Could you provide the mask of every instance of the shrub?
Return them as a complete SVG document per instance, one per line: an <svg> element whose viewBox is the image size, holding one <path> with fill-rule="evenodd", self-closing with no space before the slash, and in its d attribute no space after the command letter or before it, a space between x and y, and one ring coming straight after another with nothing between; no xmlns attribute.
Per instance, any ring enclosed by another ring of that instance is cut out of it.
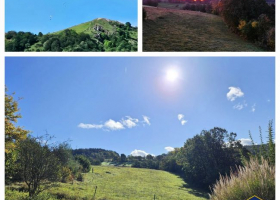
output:
<svg viewBox="0 0 280 200"><path fill-rule="evenodd" d="M63 167L61 171L61 182L65 183L71 180L72 179L71 170L67 167Z"/></svg>
<svg viewBox="0 0 280 200"><path fill-rule="evenodd" d="M229 176L220 176L220 178L213 187L211 196L210 200L221 200L228 199L226 200L247 199L254 195L266 200L275 200L275 167L269 165L268 161L262 158L262 164L259 164L259 159L253 158L248 162L243 166L245 167L239 166L236 172L231 172Z"/></svg>
<svg viewBox="0 0 280 200"><path fill-rule="evenodd" d="M84 178L82 174L80 173L79 172L77 179L77 181L79 181L83 182L84 180Z"/></svg>

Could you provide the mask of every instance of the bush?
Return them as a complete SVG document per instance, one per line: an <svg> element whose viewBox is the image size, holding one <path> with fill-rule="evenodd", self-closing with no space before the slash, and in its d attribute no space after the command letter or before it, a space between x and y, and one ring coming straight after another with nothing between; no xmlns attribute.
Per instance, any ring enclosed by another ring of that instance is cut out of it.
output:
<svg viewBox="0 0 280 200"><path fill-rule="evenodd" d="M246 163L244 167L239 166L237 172L233 173L232 171L229 176L220 176L220 178L213 187L213 191L210 197L211 200L221 200L228 199L226 200L247 199L254 195L266 200L275 200L275 166L269 166L268 161L262 158L261 164L259 164L259 159L253 158L248 162Z"/></svg>
<svg viewBox="0 0 280 200"><path fill-rule="evenodd" d="M72 180L72 175L71 170L67 167L63 167L61 171L61 182L66 183L67 183L67 182Z"/></svg>
<svg viewBox="0 0 280 200"><path fill-rule="evenodd" d="M84 178L82 174L80 173L79 172L77 179L77 181L79 181L83 182L84 180Z"/></svg>

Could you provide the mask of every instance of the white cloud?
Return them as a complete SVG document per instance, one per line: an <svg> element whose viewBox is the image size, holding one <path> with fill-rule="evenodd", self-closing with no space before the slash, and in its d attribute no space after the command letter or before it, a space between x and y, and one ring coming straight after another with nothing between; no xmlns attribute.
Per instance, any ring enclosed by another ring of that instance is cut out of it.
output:
<svg viewBox="0 0 280 200"><path fill-rule="evenodd" d="M165 150L169 152L176 150L172 147L165 147Z"/></svg>
<svg viewBox="0 0 280 200"><path fill-rule="evenodd" d="M149 120L150 118L146 116L143 116L144 121L139 121L139 119L130 117L131 116L125 116L127 117L123 118L119 121L115 121L111 119L110 119L103 124L89 124L81 123L77 126L80 128L87 129L102 129L105 131L107 131L112 130L112 131L125 129L127 128L131 128L135 127L140 123L144 125L146 124L151 125L150 121Z"/></svg>
<svg viewBox="0 0 280 200"><path fill-rule="evenodd" d="M149 125L151 125L150 121L149 120L150 118L146 116L143 115L144 122Z"/></svg>
<svg viewBox="0 0 280 200"><path fill-rule="evenodd" d="M187 123L187 120L183 120L184 116L183 114L178 114L178 119L181 123L183 125Z"/></svg>
<svg viewBox="0 0 280 200"><path fill-rule="evenodd" d="M254 112L255 112L256 108L256 104L253 104L252 108L251 106L251 111Z"/></svg>
<svg viewBox="0 0 280 200"><path fill-rule="evenodd" d="M130 116L125 117L128 119L122 119L121 122L123 125L129 128L133 128L134 127L138 125L136 124L140 121L139 120L135 118L131 118Z"/></svg>
<svg viewBox="0 0 280 200"><path fill-rule="evenodd" d="M242 145L245 146L252 145L252 143L250 139L248 138L241 138L240 140Z"/></svg>
<svg viewBox="0 0 280 200"><path fill-rule="evenodd" d="M182 114L178 114L178 120L180 120L181 121L184 117L184 115Z"/></svg>
<svg viewBox="0 0 280 200"><path fill-rule="evenodd" d="M186 122L187 124L187 120L182 120L181 123L183 126Z"/></svg>
<svg viewBox="0 0 280 200"><path fill-rule="evenodd" d="M145 157L150 154L148 154L148 153L142 150L139 150L135 149L135 150L131 152L132 157L133 156L138 156Z"/></svg>
<svg viewBox="0 0 280 200"><path fill-rule="evenodd" d="M118 130L125 129L125 128L122 123L114 121L115 120L109 119L111 120L106 121L104 124L105 127L111 130Z"/></svg>
<svg viewBox="0 0 280 200"><path fill-rule="evenodd" d="M233 101L237 98L245 96L244 95L244 94L241 90L240 88L236 87L230 87L227 89L231 90L227 93L227 99L231 101Z"/></svg>
<svg viewBox="0 0 280 200"><path fill-rule="evenodd" d="M103 125L91 124L87 124L81 123L77 126L80 128L87 129L99 129L103 128Z"/></svg>

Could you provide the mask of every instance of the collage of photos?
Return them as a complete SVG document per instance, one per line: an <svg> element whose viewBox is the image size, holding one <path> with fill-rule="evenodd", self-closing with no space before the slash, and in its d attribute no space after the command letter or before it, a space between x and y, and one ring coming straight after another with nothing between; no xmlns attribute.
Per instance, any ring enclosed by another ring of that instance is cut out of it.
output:
<svg viewBox="0 0 280 200"><path fill-rule="evenodd" d="M276 48L276 0L109 0L105 1L77 0L24 0L4 0L2 7L1 79L2 88L1 125L4 135L1 140L2 156L1 162L2 177L0 199L11 200L275 200L280 199L276 169L279 164L276 151L276 131L279 123L277 98L279 85Z"/></svg>

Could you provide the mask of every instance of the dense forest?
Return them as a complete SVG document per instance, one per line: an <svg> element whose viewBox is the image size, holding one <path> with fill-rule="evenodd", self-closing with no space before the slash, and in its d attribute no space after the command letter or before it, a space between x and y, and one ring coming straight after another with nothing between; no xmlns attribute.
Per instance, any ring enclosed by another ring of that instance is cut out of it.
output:
<svg viewBox="0 0 280 200"><path fill-rule="evenodd" d="M37 35L30 32L14 31L8 31L5 35L5 51L9 52L16 51L27 51L36 52L47 51L62 52L60 51L69 52L92 52L116 51L120 52L123 51L128 52L133 51L137 51L137 28L132 26L129 22L123 24L119 22L108 20L99 19L86 23L54 33L44 34L40 32ZM86 25L87 29L80 29L85 27Z"/></svg>

